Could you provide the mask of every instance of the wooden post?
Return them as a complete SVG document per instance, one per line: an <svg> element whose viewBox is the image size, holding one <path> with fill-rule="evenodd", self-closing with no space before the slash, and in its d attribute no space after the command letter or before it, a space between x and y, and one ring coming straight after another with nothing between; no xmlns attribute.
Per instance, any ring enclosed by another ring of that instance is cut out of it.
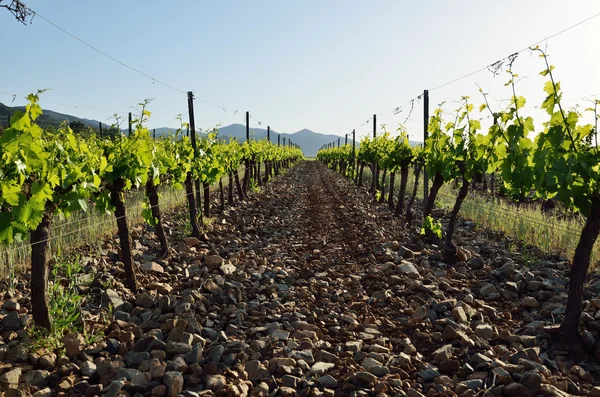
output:
<svg viewBox="0 0 600 397"><path fill-rule="evenodd" d="M244 177L242 185L242 188L244 192L245 195L247 191L248 191L250 183L250 176L251 178L250 169L251 163L249 158L245 158L245 168ZM249 142L250 138L249 125L249 111L246 111L246 142Z"/></svg>
<svg viewBox="0 0 600 397"><path fill-rule="evenodd" d="M278 146L281 146L281 135L278 135Z"/></svg>
<svg viewBox="0 0 600 397"><path fill-rule="evenodd" d="M102 122L99 122L99 134L100 138L102 138L103 132Z"/></svg>
<svg viewBox="0 0 600 397"><path fill-rule="evenodd" d="M249 111L246 111L246 141L248 141L250 140L249 123Z"/></svg>
<svg viewBox="0 0 600 397"><path fill-rule="evenodd" d="M352 148L352 165L353 179L354 179L356 168L356 144L355 135L355 131L353 128L352 135L352 143L353 141Z"/></svg>
<svg viewBox="0 0 600 397"><path fill-rule="evenodd" d="M286 144L286 139L284 136L283 141L283 145L285 148Z"/></svg>
<svg viewBox="0 0 600 397"><path fill-rule="evenodd" d="M132 132L132 114L133 113L129 112L128 117L128 136L131 136Z"/></svg>
<svg viewBox="0 0 600 397"><path fill-rule="evenodd" d="M153 129L153 139L156 139L156 129Z"/></svg>
<svg viewBox="0 0 600 397"><path fill-rule="evenodd" d="M345 145L349 144L348 143L348 134L345 134Z"/></svg>
<svg viewBox="0 0 600 397"><path fill-rule="evenodd" d="M424 99L424 147L428 138L428 133L429 111L429 99L428 90L424 90L424 95L423 93ZM424 189L423 208L425 208L427 204L427 200L428 196L429 188L428 174L425 165L423 166L424 184Z"/></svg>
<svg viewBox="0 0 600 397"><path fill-rule="evenodd" d="M339 149L340 146L341 138L338 138L337 145Z"/></svg>
<svg viewBox="0 0 600 397"><path fill-rule="evenodd" d="M188 130L190 134L191 142L194 153L194 159L198 156L197 144L195 130L195 120L193 103L194 97L192 91L188 91L188 100L189 122L189 128ZM200 209L199 213L202 214L201 195L201 191L200 180L196 178L195 182L196 194L196 204L198 209Z"/></svg>
<svg viewBox="0 0 600 397"><path fill-rule="evenodd" d="M270 126L267 126L267 139L269 143L270 141L270 135L271 131L270 130Z"/></svg>

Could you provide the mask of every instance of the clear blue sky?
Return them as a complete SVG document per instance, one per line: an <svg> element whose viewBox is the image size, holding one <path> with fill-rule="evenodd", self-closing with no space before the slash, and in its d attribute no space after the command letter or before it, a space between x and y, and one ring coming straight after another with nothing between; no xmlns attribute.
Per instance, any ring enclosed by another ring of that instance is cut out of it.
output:
<svg viewBox="0 0 600 397"><path fill-rule="evenodd" d="M279 132L294 132L306 127L318 132L342 135L358 127L359 136L368 133L372 126L362 124L375 113L381 113L377 120L392 129L407 117L408 107L398 116L386 112L424 91L478 69L599 12L600 1L525 0L487 1L464 0L400 1L314 0L292 1L201 1L109 0L97 2L74 0L23 0L30 7L58 25L123 62L180 89L195 91L197 97L239 112L235 115L196 100L197 126L206 128L218 124L242 123L245 110L251 111L253 127L260 121ZM53 89L43 95L42 106L58 111L107 122L113 113L126 114L130 107L146 98L154 98L150 127L174 126L177 113L187 114L185 95L165 87L116 64L37 17L27 27L17 23L7 11L0 9L0 47L3 57L0 92L20 94L14 104L23 104L22 96L43 87ZM546 42L567 99L600 92L597 41L600 31L600 17ZM446 99L450 110L462 95L471 95L475 103L481 103L475 84L482 84L496 107L510 94L504 86L506 76L494 77L486 71L431 93L431 107ZM532 107L542 100L543 79L536 74L544 67L538 57L523 53L514 68L525 79L519 83L519 94L526 95ZM418 103L407 123L412 139L422 140L422 107ZM60 106L43 101L77 105L98 110ZM0 102L11 103L11 96L0 94Z"/></svg>

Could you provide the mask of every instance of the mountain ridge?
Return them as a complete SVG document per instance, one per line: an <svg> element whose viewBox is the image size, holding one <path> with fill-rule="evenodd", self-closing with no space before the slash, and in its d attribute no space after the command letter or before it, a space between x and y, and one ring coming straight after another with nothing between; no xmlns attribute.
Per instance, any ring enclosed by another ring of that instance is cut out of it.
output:
<svg viewBox="0 0 600 397"><path fill-rule="evenodd" d="M332 134L319 133L305 128L292 133L287 133L271 130L271 142L277 143L280 135L282 145L284 137L287 143L290 141L300 146L305 156L310 157L314 157L322 146L339 140L343 145L346 137ZM75 116L54 111L49 109L43 109L43 115L38 119L39 125L44 128L53 127L58 127L63 121L74 122L79 122L97 131L101 122L96 120L77 117ZM240 142L244 142L246 138L246 129L245 125L239 124L232 124L218 128L218 136L227 139L235 139ZM0 122L6 116L10 117L14 111L20 110L24 110L24 106L12 107L0 103ZM268 131L264 128L250 128L250 135L251 139L266 139ZM156 131L156 138L168 134L175 134L177 128L161 127L160 128L150 129L151 132ZM411 146L421 144L421 142L410 141ZM103 128L109 128L108 124L102 123ZM351 142L351 136L349 136L349 142Z"/></svg>

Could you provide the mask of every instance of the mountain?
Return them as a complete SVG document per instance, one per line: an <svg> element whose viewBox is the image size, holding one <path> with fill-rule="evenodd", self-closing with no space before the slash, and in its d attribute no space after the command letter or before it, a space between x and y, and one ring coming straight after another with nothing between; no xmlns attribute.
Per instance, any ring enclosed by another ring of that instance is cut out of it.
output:
<svg viewBox="0 0 600 397"><path fill-rule="evenodd" d="M36 120L37 124L44 128L52 127L57 128L63 121L75 122L79 122L87 126L97 130L99 127L100 122L96 120L91 120L61 113L46 109L43 109L43 114ZM0 128L5 126L4 120L9 120L12 115L15 111L24 111L25 107L24 106L10 107L4 104L0 103ZM109 128L108 124L102 122L103 128Z"/></svg>
<svg viewBox="0 0 600 397"><path fill-rule="evenodd" d="M271 130L271 142L276 143L280 134L283 143L283 138L299 145L306 156L313 158L322 146L333 142L337 142L339 137L342 146L346 138L338 135L317 133L307 129L303 129L293 133L281 133ZM38 124L44 128L53 127L58 127L63 121L78 122L97 130L100 122L96 120L92 120L61 113L46 109L43 109L43 115L38 118ZM246 138L246 130L245 125L239 124L233 124L219 128L218 132L218 136L226 139L235 139L240 142L244 142ZM24 110L24 107L10 107L0 103L0 127L3 127L3 119L8 118L17 110ZM252 139L266 139L267 135L267 130L262 128L250 128L250 135ZM175 134L177 128L162 127L150 130L156 132L156 138L169 134ZM410 145L414 146L422 144L421 142L410 141ZM103 128L108 128L109 126L103 123ZM351 143L351 135L348 142ZM357 149L359 145L357 141Z"/></svg>

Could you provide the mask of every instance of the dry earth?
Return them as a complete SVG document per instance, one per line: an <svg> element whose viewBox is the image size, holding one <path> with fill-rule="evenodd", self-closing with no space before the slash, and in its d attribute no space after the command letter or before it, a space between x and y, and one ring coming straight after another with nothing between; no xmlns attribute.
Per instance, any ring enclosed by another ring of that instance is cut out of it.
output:
<svg viewBox="0 0 600 397"><path fill-rule="evenodd" d="M600 396L600 368L596 363L596 342L600 336L600 301L592 284L587 292L583 320L587 353L576 366L568 352L553 349L552 336L564 312L567 263L558 258L537 259L528 266L507 250L507 239L462 220L457 235L464 259L454 270L447 271L437 246L423 243L416 224L409 227L394 219L384 205L373 204L366 194L318 162L303 162L262 190L218 216L208 229L209 243L185 237L183 213L168 214L166 224L173 248L169 259L156 259L157 243L152 232L142 227L134 228L134 253L142 275L142 289L134 296L122 286L116 241L107 241L100 252L88 250L81 259L87 266L78 290L84 295L83 318L102 332L103 339L87 347L82 334L72 333L64 338L66 349L54 351L32 351L28 346L29 300L27 294L5 294L1 312L0 387L5 396L222 396L557 396L580 395ZM107 306L113 311L104 323L101 315ZM27 291L26 278L17 291Z"/></svg>

